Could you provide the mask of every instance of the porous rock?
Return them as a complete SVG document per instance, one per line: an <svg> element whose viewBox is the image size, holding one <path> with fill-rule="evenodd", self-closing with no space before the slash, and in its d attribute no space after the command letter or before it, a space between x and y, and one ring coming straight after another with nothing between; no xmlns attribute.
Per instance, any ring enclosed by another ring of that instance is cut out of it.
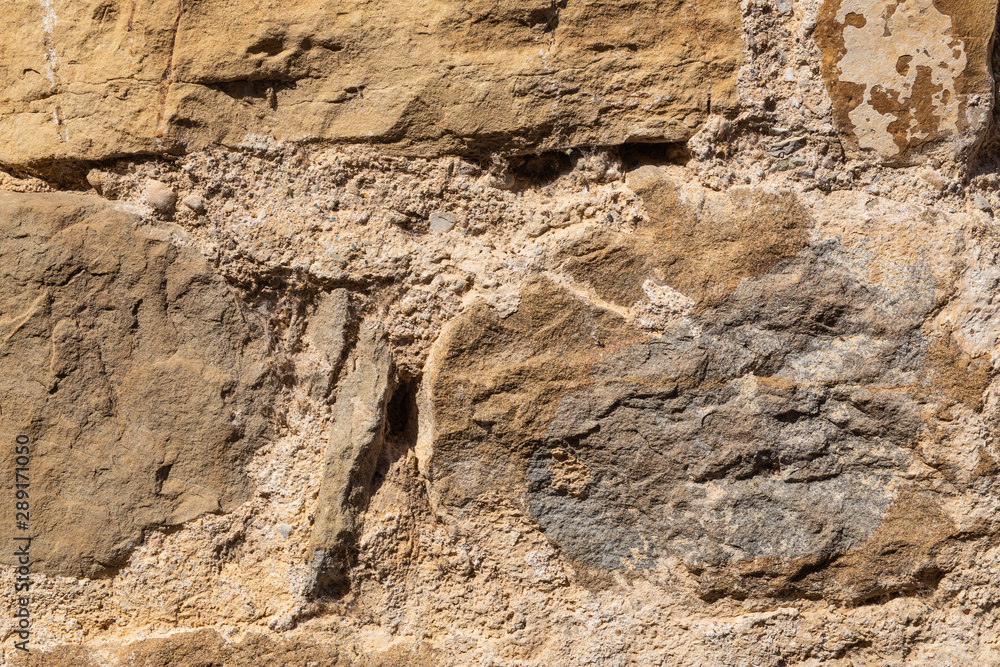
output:
<svg viewBox="0 0 1000 667"><path fill-rule="evenodd" d="M662 665L998 665L998 639L1000 342L997 145L995 0L718 0L386 3L46 0L7 6L0 58L0 192L0 207L0 425L6 474L27 460L31 497L18 499L11 476L0 494L4 538L32 535L30 567L5 548L0 586L10 591L30 568L30 656L12 644L23 616L0 615L0 663L52 665ZM158 207L145 189L152 178L177 197ZM18 433L31 438L30 456L12 450Z"/></svg>

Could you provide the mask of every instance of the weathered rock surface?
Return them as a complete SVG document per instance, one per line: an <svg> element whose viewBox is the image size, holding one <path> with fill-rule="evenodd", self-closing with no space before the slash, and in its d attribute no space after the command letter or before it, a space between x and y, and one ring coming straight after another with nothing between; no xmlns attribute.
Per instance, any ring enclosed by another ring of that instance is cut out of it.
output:
<svg viewBox="0 0 1000 667"><path fill-rule="evenodd" d="M367 506L372 481L385 438L387 406L395 379L390 350L384 336L373 328L361 328L354 364L338 394L330 434L310 545L315 581L310 587L320 591L343 582L356 546L359 519Z"/></svg>
<svg viewBox="0 0 1000 667"><path fill-rule="evenodd" d="M738 8L730 2L674 0L661 5L636 6L619 0L595 3L533 2L404 4L367 1L344 7L318 1L242 4L237 12L226 2L89 2L69 4L49 3L19 7L8 18L8 28L20 36L0 53L0 164L41 167L51 161L84 160L198 148L211 144L240 145L251 135L272 135L279 139L322 139L346 142L371 141L411 146L412 151L555 148L634 141L684 141L693 134L709 112L733 108L741 44Z"/></svg>
<svg viewBox="0 0 1000 667"><path fill-rule="evenodd" d="M0 663L42 665L464 665L879 666L1000 664L999 535L1000 264L996 0L719 0L388 3L384 2L48 1L8 6L0 60L0 429L8 440L0 459L10 475L17 433L30 437L30 576L30 656L13 645L24 616L0 615ZM14 478L0 486L0 538L19 536ZM0 589L14 592L20 574L5 546Z"/></svg>
<svg viewBox="0 0 1000 667"><path fill-rule="evenodd" d="M937 148L945 153L962 154L985 138L993 104L994 88L990 74L991 48L997 13L996 0L922 0L911 2L880 0L824 0L815 37L823 50L822 70L833 105L833 118L849 145L887 160L909 163L922 152Z"/></svg>
<svg viewBox="0 0 1000 667"><path fill-rule="evenodd" d="M198 252L171 244L168 230L140 225L138 217L95 198L65 194L33 195L1 194L0 199L0 277L0 354L4 370L0 383L0 430L12 441L21 432L31 437L30 490L32 512L27 535L36 538L32 546L35 571L79 577L105 574L123 564L148 528L178 525L202 514L229 511L251 490L243 467L266 435L272 383L265 368L266 350L226 285ZM0 516L6 526L15 526L14 503L3 503ZM14 469L14 446L3 449L2 460L8 470ZM15 478L10 474L3 487L13 498ZM12 563L10 549L3 562Z"/></svg>
<svg viewBox="0 0 1000 667"><path fill-rule="evenodd" d="M980 412L989 380L989 362L962 351L948 331L926 326L954 278L950 271L937 275L916 249L890 242L891 274L873 277L872 260L837 237L807 242L816 225L792 193L732 189L724 196L707 193L697 206L684 199L671 179L647 166L629 178L651 212L649 222L632 234L590 237L567 252L575 258L565 265L573 280L596 293L544 280L525 284L517 313L504 318L481 303L448 327L429 384L433 422L425 467L441 511L466 520L496 503L527 504L544 533L572 558L601 570L651 568L659 558L678 557L699 579L703 597L817 596L848 603L935 586L943 571L938 557L957 541L986 535L993 520L960 527L945 506L949 497L974 494L980 479L996 469L995 455L986 447L943 497L938 475L927 473L929 452L950 449L948 433L936 433L944 411ZM624 307L639 313L641 326L661 329L662 336L638 335Z"/></svg>
<svg viewBox="0 0 1000 667"><path fill-rule="evenodd" d="M194 632L136 642L113 650L109 657L107 649L100 653L79 647L63 647L26 658L15 659L12 664L36 667L61 667L69 664L87 667L110 664L134 667L201 667L220 664L238 664L250 667L269 667L273 665L322 665L326 667L418 667L433 665L435 656L432 650L390 650L381 655L357 660L341 655L336 646L296 640L284 642L262 635L252 636L235 644L228 642L216 632L208 629Z"/></svg>
<svg viewBox="0 0 1000 667"><path fill-rule="evenodd" d="M321 296L311 317L306 332L313 347L319 351L319 359L315 369L308 379L310 386L310 392L315 398L324 399L330 395L337 374L342 365L348 342L349 329L351 322L349 296L347 290L340 289Z"/></svg>

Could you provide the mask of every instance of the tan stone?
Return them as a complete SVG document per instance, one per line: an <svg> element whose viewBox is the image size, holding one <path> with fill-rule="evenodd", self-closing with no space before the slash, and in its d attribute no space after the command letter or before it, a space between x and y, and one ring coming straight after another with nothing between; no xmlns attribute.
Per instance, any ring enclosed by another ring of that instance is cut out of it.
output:
<svg viewBox="0 0 1000 667"><path fill-rule="evenodd" d="M68 665L83 667L106 665L117 667L202 667L206 665L243 665L247 667L271 667L275 665L321 665L327 667L423 667L437 664L438 653L421 642L355 657L345 656L335 643L324 643L302 638L281 639L255 632L237 642L226 641L216 630L203 629L159 638L151 638L97 651L88 647L67 645L39 651L33 647L33 654L14 655L11 663L17 667L62 667Z"/></svg>
<svg viewBox="0 0 1000 667"><path fill-rule="evenodd" d="M28 528L15 534L32 537L33 572L92 577L122 564L149 527L179 524L205 513L227 512L248 495L249 485L243 467L266 433L271 381L265 367L265 345L252 330L229 288L197 251L171 245L162 229L136 228L137 216L112 207L100 199L66 194L24 195L0 194L0 356L4 370L0 380L0 430L8 441L0 457L7 471L15 466L14 436L27 435L29 446ZM0 521L15 526L15 477L10 473L2 486L9 501L0 506ZM9 549L2 561L14 561Z"/></svg>
<svg viewBox="0 0 1000 667"><path fill-rule="evenodd" d="M38 3L12 8L5 27L19 38L8 43L0 55L0 164L38 167L55 160L100 159L118 155L182 150L216 143L237 146L255 134L280 138L393 143L413 152L545 148L638 141L685 141L710 111L723 112L735 105L735 76L742 53L738 6L730 2L672 0L664 5L634 5L623 0L582 3L549 2L397 3L369 0L343 7L322 2L243 3L235 13L230 2L88 0L80 3Z"/></svg>
<svg viewBox="0 0 1000 667"><path fill-rule="evenodd" d="M823 51L822 70L833 104L834 120L851 147L890 161L909 162L922 152L936 148L957 155L982 141L989 122L993 98L993 82L990 70L990 51L997 9L996 0L913 0L825 0L815 36Z"/></svg>

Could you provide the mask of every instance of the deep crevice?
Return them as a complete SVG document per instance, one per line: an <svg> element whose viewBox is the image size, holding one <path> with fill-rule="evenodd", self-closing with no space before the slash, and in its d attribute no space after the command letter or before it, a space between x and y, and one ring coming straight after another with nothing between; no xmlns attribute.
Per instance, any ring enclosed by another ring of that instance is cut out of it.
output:
<svg viewBox="0 0 1000 667"><path fill-rule="evenodd" d="M630 170L646 165L659 166L666 166L671 165L686 166L693 157L685 142L671 142L667 143L624 143L617 147L625 169Z"/></svg>
<svg viewBox="0 0 1000 667"><path fill-rule="evenodd" d="M562 151L550 151L535 154L513 157L508 160L508 173L513 177L512 190L519 191L550 185L561 176L570 172L573 166L570 155Z"/></svg>
<svg viewBox="0 0 1000 667"><path fill-rule="evenodd" d="M417 396L419 388L419 378L404 377L399 379L387 404L385 424L385 440L374 475L371 481L369 497L373 496L381 487L393 465L404 455L415 448L418 431L418 411Z"/></svg>
<svg viewBox="0 0 1000 667"><path fill-rule="evenodd" d="M693 158L684 142L631 142L603 145L582 145L558 150L511 152L504 149L505 138L499 137L479 137L465 147L443 152L438 157L459 157L485 170L495 156L504 156L516 181L510 189L521 190L549 185L559 177L571 172L578 157L599 150L617 152L626 170L647 164L659 166L668 165L685 166ZM55 160L28 165L0 165L0 170L15 178L38 178L53 188L62 190L89 191L96 188L86 180L90 170L112 171L145 163L170 162L187 153L182 144L173 144L161 150L112 155L96 160ZM277 104L277 93L297 87L297 80L276 78L248 79L198 84L218 91L230 98L248 103L266 101L275 109ZM329 142L317 139L301 140L300 146L347 146L359 144L382 145L395 143L393 137L374 137L364 141ZM199 127L201 122L196 119L176 117L170 121L181 128ZM550 126L527 138L529 143L537 143L553 131ZM252 154L260 152L246 148L229 148L230 152ZM109 200L117 197L105 195ZM363 92L360 86L355 92Z"/></svg>

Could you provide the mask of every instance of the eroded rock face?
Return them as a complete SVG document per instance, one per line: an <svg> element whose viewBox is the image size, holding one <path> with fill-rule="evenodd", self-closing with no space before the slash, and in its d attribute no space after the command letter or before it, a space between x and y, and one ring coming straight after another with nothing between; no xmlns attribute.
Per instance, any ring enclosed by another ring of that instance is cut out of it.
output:
<svg viewBox="0 0 1000 667"><path fill-rule="evenodd" d="M69 664L90 667L106 663L109 658L116 664L126 664L136 667L201 667L205 665L238 663L250 667L269 667L276 664L297 665L323 665L327 667L423 667L435 664L436 653L428 648L418 651L395 649L359 662L341 654L336 645L301 640L281 641L258 633L235 644L227 641L217 632L206 629L164 638L155 638L124 645L113 651L109 657L106 650L99 656L93 651L83 647L66 646L34 654L29 657L15 655L12 664L36 667L59 667Z"/></svg>
<svg viewBox="0 0 1000 667"><path fill-rule="evenodd" d="M677 557L699 578L702 597L819 596L839 602L859 602L873 596L934 586L942 571L936 558L960 531L943 507L936 483L919 472L927 465L927 432L939 420L930 414L957 405L981 411L987 364L961 351L947 331L928 330L927 323L946 290L947 272L937 275L919 256L893 263L890 276L873 277L871 255L845 246L840 236L809 244L806 233L815 224L793 194L777 192L713 194L694 206L657 170L645 167L634 186L646 198L651 220L633 234L584 240L582 260L565 264L576 284L539 279L524 286L519 311L505 318L482 304L451 325L431 367L428 473L437 505L450 517L469 518L497 503L524 504L552 542L579 562L602 571L650 568L661 558ZM755 245L729 255L714 247L731 232L736 240L755 238ZM688 298L686 308L656 307L657 296L671 290ZM961 486L968 492L992 464L967 472ZM956 396L942 380L952 372L969 391ZM761 225L758 234L737 233L745 216ZM661 331L653 337L638 333L633 312L642 313L638 325ZM676 247L686 248L683 259L670 256Z"/></svg>
<svg viewBox="0 0 1000 667"><path fill-rule="evenodd" d="M585 665L1000 665L998 430L1000 423L1000 179L996 172L996 0L525 0L414 2L47 0L8 4L0 50L0 319L0 462L10 476L17 433L31 442L31 654L13 645L23 617L0 613L0 663L40 665ZM18 537L14 477L0 487L0 534ZM0 588L12 592L22 574L5 548Z"/></svg>
<svg viewBox="0 0 1000 667"><path fill-rule="evenodd" d="M690 137L711 110L722 111L735 104L735 78L741 46L738 7L728 2L673 0L663 5L635 7L619 0L597 3L535 2L402 4L368 1L346 8L319 1L243 4L237 13L225 2L130 3L94 0L67 6L52 2L26 6L9 17L8 25L20 38L0 55L0 145L0 164L42 166L47 162L190 149L217 143L238 146L250 135L271 135L280 139L320 139L420 145L414 151L551 148L630 141L681 141Z"/></svg>
<svg viewBox="0 0 1000 667"><path fill-rule="evenodd" d="M988 125L993 96L990 72L990 52L997 8L995 0L957 1L825 0L815 36L823 51L823 76L833 103L833 116L842 133L854 147L891 161L908 162L929 149L939 148L956 155L981 142Z"/></svg>
<svg viewBox="0 0 1000 667"><path fill-rule="evenodd" d="M76 576L97 576L123 563L148 527L177 525L203 514L227 511L246 497L249 487L243 467L266 433L272 384L265 367L266 351L228 287L197 251L174 246L163 229L138 226L138 217L95 198L68 194L32 195L0 194L0 254L4 257L0 287L3 375L0 379L1 429L11 441L21 432L31 437L30 492L34 500L30 531L35 572ZM0 513L7 525L15 525L14 504L6 503ZM13 445L3 451L3 464L13 468ZM3 486L13 498L13 476Z"/></svg>
<svg viewBox="0 0 1000 667"><path fill-rule="evenodd" d="M322 483L317 501L317 511L310 544L314 581L310 586L318 591L343 584L355 546L360 516L367 507L371 483L384 442L386 427L386 410L396 377L388 344L381 332L362 327L353 366L340 390L334 409L334 423L331 429L325 458Z"/></svg>

